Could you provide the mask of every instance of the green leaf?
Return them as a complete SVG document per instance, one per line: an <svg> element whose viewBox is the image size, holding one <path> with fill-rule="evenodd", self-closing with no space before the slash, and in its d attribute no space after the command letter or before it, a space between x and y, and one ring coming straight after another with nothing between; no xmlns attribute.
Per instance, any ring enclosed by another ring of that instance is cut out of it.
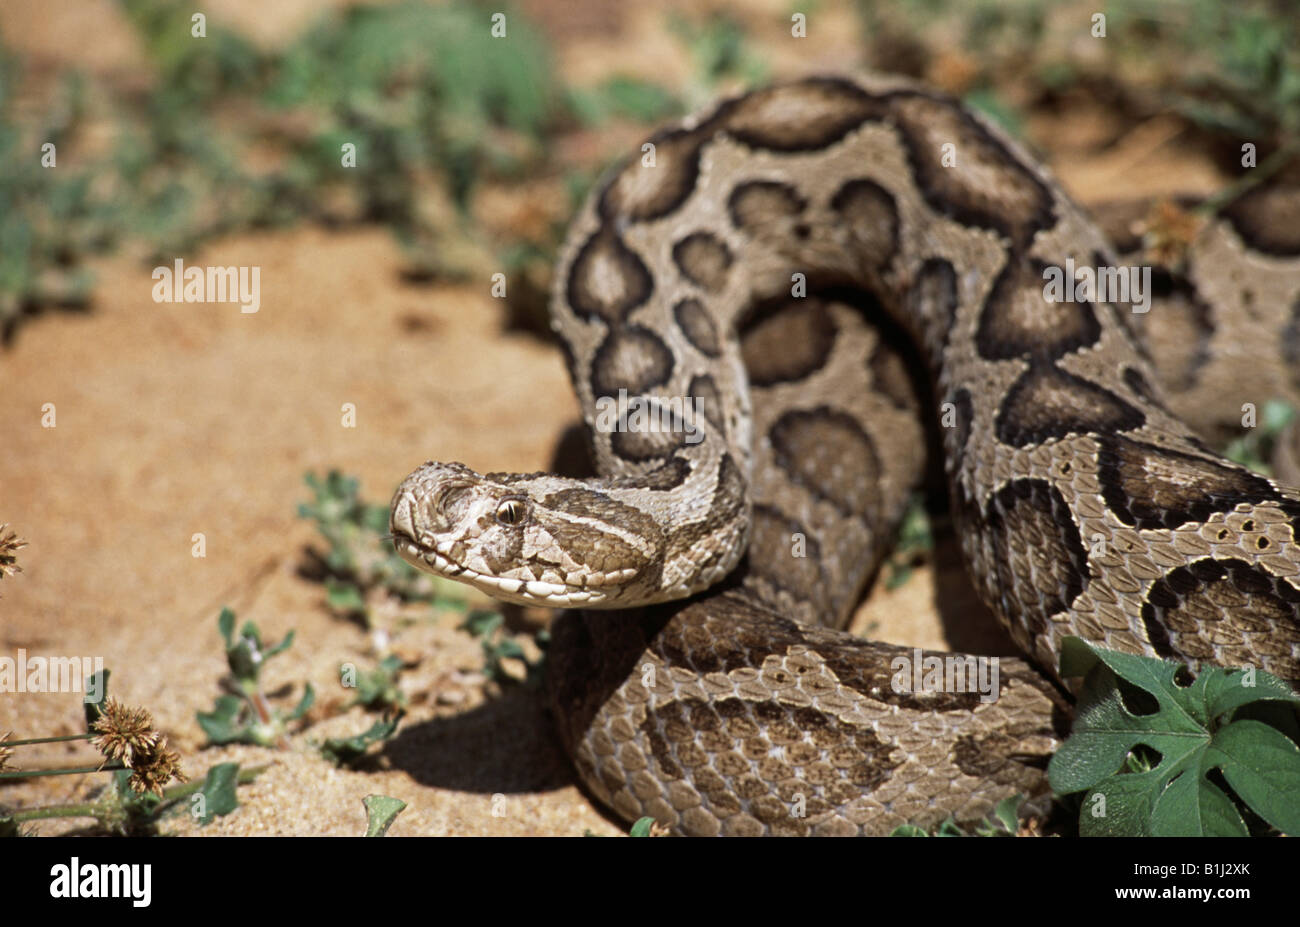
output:
<svg viewBox="0 0 1300 927"><path fill-rule="evenodd" d="M240 717L244 704L243 700L234 695L222 695L217 698L213 711L207 713L201 712L196 713L196 720L207 736L210 742L216 745L237 742L247 742L249 731L247 725L240 722Z"/></svg>
<svg viewBox="0 0 1300 927"><path fill-rule="evenodd" d="M493 610L481 609L473 609L467 615L465 619L457 628L466 631L475 637L486 638L503 625L504 619L501 613Z"/></svg>
<svg viewBox="0 0 1300 927"><path fill-rule="evenodd" d="M961 837L966 836L955 821L951 815L945 819L936 831L934 836L941 837Z"/></svg>
<svg viewBox="0 0 1300 927"><path fill-rule="evenodd" d="M885 588L891 591L900 588L908 582L913 574L913 570L911 566L906 564L899 564L891 559L889 563L890 570L885 583Z"/></svg>
<svg viewBox="0 0 1300 927"><path fill-rule="evenodd" d="M329 738L318 747L323 756L338 765L344 765L354 762L362 756L370 745L386 740L394 734L403 713L399 712L374 723L367 731L349 738Z"/></svg>
<svg viewBox="0 0 1300 927"><path fill-rule="evenodd" d="M1207 712L1211 718L1217 718L1251 703L1270 701L1281 701L1300 705L1300 696L1293 692L1286 682L1267 673L1255 672L1252 677L1242 670L1226 671L1204 673L1201 678L1205 680L1204 689Z"/></svg>
<svg viewBox="0 0 1300 927"><path fill-rule="evenodd" d="M516 641L512 639L504 639L493 647L493 653L498 659L509 658L514 658L523 659L525 654L520 644Z"/></svg>
<svg viewBox="0 0 1300 927"><path fill-rule="evenodd" d="M295 635L295 630L290 630L280 642L268 650L263 655L263 661L280 653L286 650L292 645Z"/></svg>
<svg viewBox="0 0 1300 927"><path fill-rule="evenodd" d="M1242 835L1248 831L1233 799L1206 775L1217 767L1238 798L1268 823L1288 833L1300 828L1300 810L1283 799L1300 789L1300 747L1276 728L1240 714L1271 715L1254 708L1300 704L1300 699L1281 681L1267 673L1209 668L1193 678L1182 664L1104 650L1070 637L1062 645L1062 675L1084 677L1073 732L1049 762L1049 781L1058 795L1086 790L1079 831L1086 835Z"/></svg>
<svg viewBox="0 0 1300 927"><path fill-rule="evenodd" d="M934 547L934 528L927 508L924 493L913 493L910 497L896 533L895 549L907 553L931 551Z"/></svg>
<svg viewBox="0 0 1300 927"><path fill-rule="evenodd" d="M407 807L406 803L397 799L380 795L369 795L362 800L367 812L368 823L365 837L380 837L384 836L397 815Z"/></svg>
<svg viewBox="0 0 1300 927"><path fill-rule="evenodd" d="M629 836L634 837L647 837L651 836L651 828L656 821L653 817L646 816L639 819L632 825L629 831Z"/></svg>
<svg viewBox="0 0 1300 927"><path fill-rule="evenodd" d="M1149 808L1143 803L1153 787L1137 773L1106 778L1098 787L1085 796L1079 824L1079 831L1082 836L1151 836ZM1099 795L1105 799L1104 804L1098 806L1095 800Z"/></svg>
<svg viewBox="0 0 1300 927"><path fill-rule="evenodd" d="M1254 720L1239 720L1217 731L1207 755L1207 765L1217 765L1232 788L1252 810L1267 822L1286 834L1300 834L1300 803L1295 799L1300 793L1300 747L1273 728Z"/></svg>
<svg viewBox="0 0 1300 927"><path fill-rule="evenodd" d="M994 810L994 817L1008 833L1015 835L1019 828L1018 809L1025 799L1023 795L1017 794L999 802Z"/></svg>
<svg viewBox="0 0 1300 927"><path fill-rule="evenodd" d="M1156 800L1151 815L1151 832L1155 836L1249 836L1246 825L1231 800L1219 787L1209 780L1198 782L1195 772L1188 771L1177 776Z"/></svg>
<svg viewBox="0 0 1300 927"><path fill-rule="evenodd" d="M1019 112L1007 103L992 90L984 88L973 90L965 95L964 102L969 106L979 111L995 122L1009 134L1016 136L1024 136L1024 119Z"/></svg>
<svg viewBox="0 0 1300 927"><path fill-rule="evenodd" d="M220 613L218 621L219 632L220 632L228 651L233 645L233 637L235 621L235 613L227 607L223 607Z"/></svg>
<svg viewBox="0 0 1300 927"><path fill-rule="evenodd" d="M200 825L206 825L217 816L223 816L232 812L238 807L236 789L238 782L239 764L234 762L219 763L209 769L199 793L205 797L205 813L199 819Z"/></svg>
<svg viewBox="0 0 1300 927"><path fill-rule="evenodd" d="M569 92L569 104L581 121L589 125L597 125L612 117L620 117L642 122L654 122L676 114L682 109L681 104L673 94L663 86L627 76L613 76L594 90L574 90Z"/></svg>
<svg viewBox="0 0 1300 927"><path fill-rule="evenodd" d="M93 725L98 720L102 713L102 707L107 696L107 688L110 672L107 668L89 675L84 682L83 692L96 692L99 696L98 701L83 701L84 714L86 722L87 732L90 732Z"/></svg>
<svg viewBox="0 0 1300 927"><path fill-rule="evenodd" d="M380 661L375 669L359 674L356 681L356 695L351 703L373 709L388 709L404 707L407 701L405 695L397 686L397 679L402 667L401 659L391 654Z"/></svg>
<svg viewBox="0 0 1300 927"><path fill-rule="evenodd" d="M34 835L23 830L11 816L0 816L0 839L21 837Z"/></svg>
<svg viewBox="0 0 1300 927"><path fill-rule="evenodd" d="M1274 398L1266 401L1263 405L1260 426L1267 435L1274 438L1281 433L1296 415L1296 410L1286 401Z"/></svg>
<svg viewBox="0 0 1300 927"><path fill-rule="evenodd" d="M913 825L900 825L890 833L889 837L927 837L930 835L923 828Z"/></svg>
<svg viewBox="0 0 1300 927"><path fill-rule="evenodd" d="M364 611L365 607L364 599L360 590L354 583L335 580L328 580L326 585L327 591L326 597L328 605L337 612L350 613Z"/></svg>
<svg viewBox="0 0 1300 927"><path fill-rule="evenodd" d="M305 683L304 692L298 703L286 717L285 721L294 721L304 716L314 703L315 697L314 687L309 683Z"/></svg>

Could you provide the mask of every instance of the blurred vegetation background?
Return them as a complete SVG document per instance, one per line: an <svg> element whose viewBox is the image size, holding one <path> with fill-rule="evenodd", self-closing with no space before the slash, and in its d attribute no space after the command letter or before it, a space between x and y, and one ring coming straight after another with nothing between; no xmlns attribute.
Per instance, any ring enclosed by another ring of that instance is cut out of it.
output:
<svg viewBox="0 0 1300 927"><path fill-rule="evenodd" d="M1290 0L1113 0L1105 6L1105 37L1096 35L1094 4L1039 0L936 0L669 4L629 22L618 0L525 3L523 10L501 4L401 2L330 9L288 41L267 49L210 13L202 39L193 36L192 6L170 0L118 0L146 58L145 79L97 79L70 65L32 80L28 59L0 35L0 333L8 342L22 320L50 307L85 308L94 294L88 258L121 248L151 264L181 258L217 236L301 222L386 225L400 243L411 280L455 279L502 267L513 277L511 308L540 317L552 260L566 221L601 170L654 124L727 91L828 66L861 67L914 75L962 97L1023 135L1026 113L1101 105L1120 128L1156 113L1175 113L1185 124L1183 142L1201 146L1231 179L1245 138L1278 164L1294 156L1300 136L1300 70L1296 7ZM627 54L631 67L592 80L567 81L557 63L576 16L607 23L609 55ZM663 68L636 59L637 27L653 16L679 52ZM831 20L850 23L850 60L820 54L818 32ZM1112 145L1122 128L1094 132L1093 147ZM507 37L492 36L492 14L506 12ZM54 144L58 168L42 166L42 145ZM355 144L355 168L342 165L343 145ZM794 40L790 31L802 15L810 37Z"/></svg>

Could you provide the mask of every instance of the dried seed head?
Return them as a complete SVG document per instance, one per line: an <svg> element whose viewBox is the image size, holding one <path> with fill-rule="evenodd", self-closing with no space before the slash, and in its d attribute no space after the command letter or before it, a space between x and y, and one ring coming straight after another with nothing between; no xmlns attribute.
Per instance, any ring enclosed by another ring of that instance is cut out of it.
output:
<svg viewBox="0 0 1300 927"><path fill-rule="evenodd" d="M90 742L109 759L122 760L134 769L135 764L134 756L146 755L154 751L163 736L153 728L153 721L146 709L125 706L110 696L92 727L98 733Z"/></svg>
<svg viewBox="0 0 1300 927"><path fill-rule="evenodd" d="M183 783L187 778L181 770L179 757L177 753L166 748L166 741L163 737L152 752L134 755L132 765L133 773L129 781L130 787L139 792L151 792L162 798L164 785L174 778Z"/></svg>
<svg viewBox="0 0 1300 927"><path fill-rule="evenodd" d="M1156 202L1143 224L1144 242L1148 259L1171 268L1181 266L1191 246L1204 224L1203 218L1182 208L1171 200L1165 199Z"/></svg>
<svg viewBox="0 0 1300 927"><path fill-rule="evenodd" d="M10 526L6 523L0 525L0 577L15 574L22 571L21 567L17 565L15 552L21 548L27 546L27 542L18 537L15 532L8 530Z"/></svg>
<svg viewBox="0 0 1300 927"><path fill-rule="evenodd" d="M153 721L147 710L125 706L111 697L106 702L93 728L97 733L90 742L110 760L121 760L133 772L128 783L136 792L152 792L161 798L164 785L171 780L187 781L181 769L179 755L168 748L166 737L154 728Z"/></svg>

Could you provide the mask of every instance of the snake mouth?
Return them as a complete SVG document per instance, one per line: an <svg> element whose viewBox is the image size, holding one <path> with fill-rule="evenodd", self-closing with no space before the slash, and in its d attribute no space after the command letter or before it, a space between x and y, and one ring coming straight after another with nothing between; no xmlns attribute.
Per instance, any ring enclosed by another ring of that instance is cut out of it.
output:
<svg viewBox="0 0 1300 927"><path fill-rule="evenodd" d="M427 546L397 529L393 529L392 540L397 553L405 560L420 569L450 578L459 578L467 572L472 572L441 554L435 549Z"/></svg>
<svg viewBox="0 0 1300 927"><path fill-rule="evenodd" d="M524 605L559 608L589 608L603 606L609 599L609 593L600 589L574 587L548 582L495 576L483 573L456 562L436 549L423 544L396 526L392 527L393 544L399 556L418 569L471 585L494 598Z"/></svg>

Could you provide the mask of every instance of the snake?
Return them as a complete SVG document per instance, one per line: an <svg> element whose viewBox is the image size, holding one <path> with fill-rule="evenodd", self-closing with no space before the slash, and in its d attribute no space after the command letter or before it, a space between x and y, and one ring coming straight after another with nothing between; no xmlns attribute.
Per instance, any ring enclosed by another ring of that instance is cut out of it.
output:
<svg viewBox="0 0 1300 927"><path fill-rule="evenodd" d="M1300 679L1300 492L1221 457L1210 446L1217 429L1240 434L1243 411L1300 391L1300 194L1280 183L1248 188L1176 236L1176 260L1152 264L1145 295L1117 284L1053 298L1044 284L1054 271L1113 268L1143 240L1129 221L1102 228L1010 134L961 102L901 77L807 76L727 98L660 131L606 174L573 221L554 276L550 319L583 411L594 474L480 473L463 464L426 461L400 483L389 511L394 546L407 562L510 602L556 608L547 660L549 706L581 782L598 801L629 822L645 816L683 835L881 835L901 826L978 822L1002 800L1020 795L1023 814L1051 800L1045 765L1070 729L1074 692L1058 668L1062 642L1071 635L1111 650L1179 661L1190 667L1251 665L1294 683ZM982 658L867 640L843 630L936 454L962 557L975 588L1022 654L998 658L983 687L970 684ZM915 665L971 669L936 682L917 677Z"/></svg>

